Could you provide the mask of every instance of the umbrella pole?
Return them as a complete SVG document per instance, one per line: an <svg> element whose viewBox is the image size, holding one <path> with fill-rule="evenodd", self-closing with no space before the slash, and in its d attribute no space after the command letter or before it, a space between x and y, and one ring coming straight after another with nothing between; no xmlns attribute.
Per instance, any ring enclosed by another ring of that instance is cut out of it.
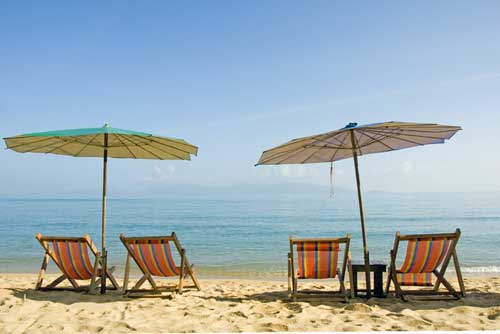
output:
<svg viewBox="0 0 500 334"><path fill-rule="evenodd" d="M369 253L368 249L366 233L364 219L364 213L362 199L360 180L358 162L358 154L357 154L354 136L354 133L351 129L351 138L353 150L353 157L354 161L356 178L357 188L358 201L359 205L360 217L362 232L363 248L365 268L366 290L366 294L367 298L371 298L371 281Z"/></svg>
<svg viewBox="0 0 500 334"><path fill-rule="evenodd" d="M108 136L107 132L104 136L104 145L105 147L103 157L103 180L102 203L102 240L101 263L101 285L100 290L101 294L106 294L106 280L107 262L106 239L106 194L107 172L107 163L108 153L107 149L108 143Z"/></svg>

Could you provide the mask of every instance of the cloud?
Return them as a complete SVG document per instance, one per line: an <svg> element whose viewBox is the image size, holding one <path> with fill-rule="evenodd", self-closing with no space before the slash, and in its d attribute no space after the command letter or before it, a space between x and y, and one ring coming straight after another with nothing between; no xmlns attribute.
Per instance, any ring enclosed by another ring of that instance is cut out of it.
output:
<svg viewBox="0 0 500 334"><path fill-rule="evenodd" d="M279 174L283 177L289 177L291 176L290 167L288 166L280 166L279 170Z"/></svg>
<svg viewBox="0 0 500 334"><path fill-rule="evenodd" d="M408 161L406 161L402 163L400 167L403 174L408 174L414 171L415 169L414 165L410 162Z"/></svg>
<svg viewBox="0 0 500 334"><path fill-rule="evenodd" d="M159 180L162 181L170 179L175 175L175 168L173 165L169 165L163 168L159 166L155 165L153 168L155 173L155 177L151 179L155 180Z"/></svg>
<svg viewBox="0 0 500 334"><path fill-rule="evenodd" d="M316 113L323 109L327 109L336 106L355 104L380 99L384 99L392 97L402 96L434 90L445 87L449 87L462 84L496 80L500 79L500 73L494 72L486 72L484 73L474 73L466 76L455 78L445 79L438 81L426 81L416 86L404 87L396 87L392 89L380 91L376 91L370 94L348 96L343 98L337 98L320 102L313 105L306 105L291 109L271 111L264 113L255 113L248 115L231 118L224 117L224 120L217 120L205 126L219 127L225 126L229 123L237 123L260 122L283 118L295 114L306 114L314 109Z"/></svg>

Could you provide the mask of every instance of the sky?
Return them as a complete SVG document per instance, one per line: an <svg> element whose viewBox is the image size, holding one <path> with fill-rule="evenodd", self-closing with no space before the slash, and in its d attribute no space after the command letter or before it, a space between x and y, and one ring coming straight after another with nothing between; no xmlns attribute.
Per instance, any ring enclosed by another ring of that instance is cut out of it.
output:
<svg viewBox="0 0 500 334"><path fill-rule="evenodd" d="M363 189L367 191L424 192L469 192L500 191L499 165L500 99L500 3L496 1L343 2L329 1L148 1L134 2L112 1L49 2L35 1L1 1L0 9L0 137L7 137L23 133L60 129L111 126L184 139L199 147L199 154L191 161L149 161L111 159L108 168L110 195L169 191L181 186L228 187L290 183L329 185L329 164L296 166L254 166L263 151L294 138L335 130L353 121L361 124L388 121L428 122L462 126L463 130L443 145L434 145L360 157L360 169ZM96 158L79 158L34 154L21 154L8 150L0 150L0 197L45 196L87 194L98 197L101 191L102 161ZM335 162L335 186L354 190L353 160Z"/></svg>

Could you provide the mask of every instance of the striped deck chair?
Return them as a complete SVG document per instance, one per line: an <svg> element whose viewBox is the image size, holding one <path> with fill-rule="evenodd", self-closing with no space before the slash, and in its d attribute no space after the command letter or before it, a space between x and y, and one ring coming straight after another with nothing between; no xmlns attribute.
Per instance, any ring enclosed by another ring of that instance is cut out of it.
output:
<svg viewBox="0 0 500 334"><path fill-rule="evenodd" d="M195 275L194 271L187 258L185 252L174 232L169 236L135 237L126 237L121 233L120 239L128 251L125 268L125 272L123 290L124 295L134 297L130 294L138 294L143 295L152 293L157 294L164 292L174 292L182 293L184 287L184 279L189 275L196 289L201 290L201 287ZM144 275L142 276L132 289L128 289L128 285L130 269L130 261L131 257ZM179 276L179 283L173 286L166 286L162 287L157 285L153 278L154 276L159 277L172 277ZM176 266L171 248L172 243L180 257L180 266ZM139 289L147 280L153 289Z"/></svg>
<svg viewBox="0 0 500 334"><path fill-rule="evenodd" d="M456 245L460 236L460 230L456 229L455 233L428 234L410 235L401 235L397 231L395 239L393 250L391 250L391 264L389 270L389 274L386 285L386 293L388 293L391 283L394 283L396 295L407 301L406 295L443 296L451 296L457 299L465 296L465 292L464 285L456 251ZM453 257L454 264L460 291L456 291L444 276L449 263ZM400 241L407 241L406 254L405 258L400 268L396 269L397 252L399 247ZM402 290L401 286L421 287L417 290ZM447 291L439 291L440 284L443 284ZM426 289L422 287L434 287L431 289ZM433 284L433 276L437 278Z"/></svg>
<svg viewBox="0 0 500 334"><path fill-rule="evenodd" d="M348 294L345 287L345 274L347 269L349 274L350 282L352 282L352 268L349 249L350 241L350 234L343 238L313 238L301 239L290 237L290 252L288 255L288 289L290 296L296 301L297 297L311 295L311 294L318 295L332 296L339 295L343 298L345 302L348 302L348 297L353 296L353 287L351 283L351 290ZM297 289L299 279L333 279L338 277L340 285L339 293L334 294L330 293L325 294L315 291L302 291L299 293ZM340 267L338 266L339 262L339 255L342 245L344 245L343 256L343 260ZM297 257L297 263L295 263L294 258L295 252Z"/></svg>
<svg viewBox="0 0 500 334"><path fill-rule="evenodd" d="M38 290L65 290L93 292L100 284L101 267L100 262L100 254L88 235L81 237L62 237L42 236L39 232L35 237L40 243L45 252L35 289ZM62 273L62 275L57 278L46 286L42 286L49 259L52 259ZM120 287L112 274L115 268L107 268L107 275L113 286L108 288L116 290ZM61 283L67 279L73 288L56 287ZM86 286L82 286L78 284L78 280L90 280L90 284Z"/></svg>

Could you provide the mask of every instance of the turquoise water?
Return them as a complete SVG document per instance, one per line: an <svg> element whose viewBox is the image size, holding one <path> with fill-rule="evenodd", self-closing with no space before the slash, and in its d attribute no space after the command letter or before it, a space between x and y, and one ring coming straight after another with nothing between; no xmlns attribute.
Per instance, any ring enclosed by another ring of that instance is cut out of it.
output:
<svg viewBox="0 0 500 334"><path fill-rule="evenodd" d="M361 239L358 210L355 194L348 193L336 196L332 199L325 196L305 197L291 195L209 199L112 199L108 201L108 248L110 264L123 267L126 253L118 238L119 233L130 235L165 235L175 230L191 261L197 265L200 274L210 276L253 276L280 275L286 272L286 256L289 247L288 236L341 236L348 232L352 234L353 241L351 250L354 260L361 260ZM495 193L485 194L405 194L367 193L364 197L369 246L372 259L388 262L388 253L393 243L395 230L399 230L403 233L421 233L454 231L458 226L463 231L458 250L465 272L500 272L500 194ZM100 200L54 199L0 200L0 236L0 271L38 271L42 256L42 249L34 237L37 232L48 235L81 235L88 232L100 248Z"/></svg>

